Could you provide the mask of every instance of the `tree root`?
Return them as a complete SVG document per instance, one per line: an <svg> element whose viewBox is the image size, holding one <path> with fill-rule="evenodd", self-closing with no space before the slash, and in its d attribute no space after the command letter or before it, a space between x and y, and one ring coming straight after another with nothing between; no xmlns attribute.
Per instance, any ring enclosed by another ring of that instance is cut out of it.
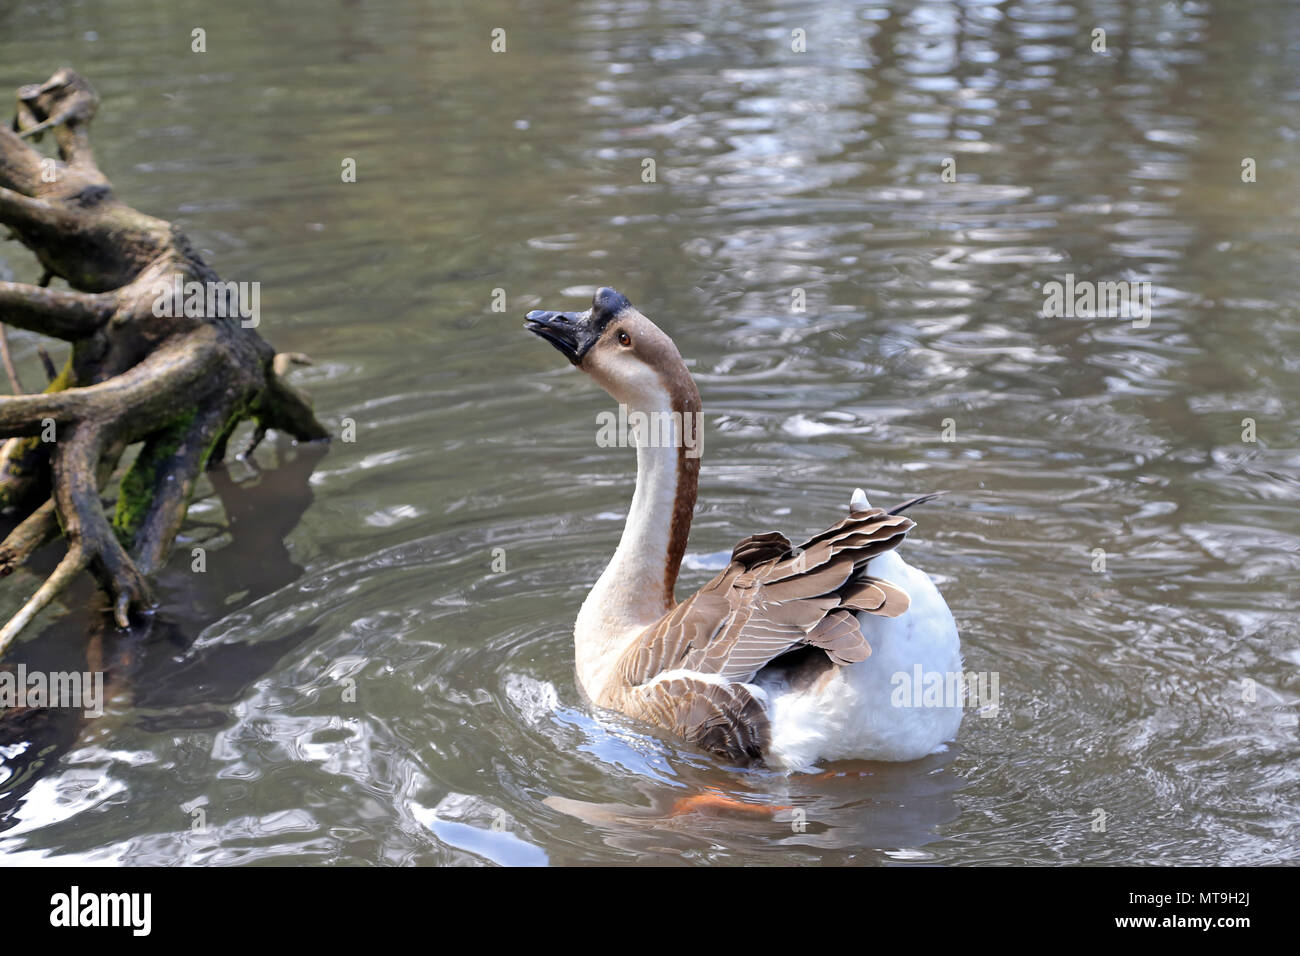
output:
<svg viewBox="0 0 1300 956"><path fill-rule="evenodd" d="M42 350L52 380L43 392L0 397L0 504L21 519L0 546L0 576L11 575L41 547L62 535L68 550L52 573L0 631L0 652L83 571L89 571L109 597L117 625L128 627L131 613L149 609L153 601L147 577L163 565L182 524L199 473L223 458L230 435L242 419L255 422L254 447L271 428L303 441L329 438L304 396L284 380L290 366L309 362L298 353L277 355L257 333L223 308L186 309L168 299L188 283L219 284L218 278L171 223L145 215L119 201L94 161L88 129L100 101L87 80L64 68L43 84L20 87L13 129L0 127L0 223L36 256L45 274L39 286L0 281L0 322L68 342L72 353L58 377ZM111 522L100 499L126 449L135 444L141 449L122 478ZM57 157L46 157L32 146L48 133L55 139ZM48 288L53 278L63 278L69 289Z"/></svg>

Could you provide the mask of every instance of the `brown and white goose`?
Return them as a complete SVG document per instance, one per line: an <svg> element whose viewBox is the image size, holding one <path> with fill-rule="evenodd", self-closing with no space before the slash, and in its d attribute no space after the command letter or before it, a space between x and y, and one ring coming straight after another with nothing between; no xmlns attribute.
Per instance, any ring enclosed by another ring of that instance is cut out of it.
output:
<svg viewBox="0 0 1300 956"><path fill-rule="evenodd" d="M602 287L585 313L529 311L524 327L548 341L627 409L637 450L637 480L629 514L616 552L583 604L575 625L576 670L581 687L594 704L654 724L731 761L761 760L776 768L799 771L833 759L915 760L953 739L961 720L960 702L901 700L900 681L938 673L947 685L962 668L957 631L950 611L929 576L905 563L895 550L915 524L899 512L923 497L889 511L870 507L860 489L854 493L848 516L796 547L777 531L752 535L735 546L728 568L680 604L673 595L697 496L702 406L698 390L672 339L616 292Z"/></svg>

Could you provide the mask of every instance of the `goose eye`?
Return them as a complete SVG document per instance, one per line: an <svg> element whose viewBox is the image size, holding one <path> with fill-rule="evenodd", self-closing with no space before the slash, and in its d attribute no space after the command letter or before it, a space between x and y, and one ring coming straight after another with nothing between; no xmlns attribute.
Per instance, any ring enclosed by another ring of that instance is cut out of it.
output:
<svg viewBox="0 0 1300 956"><path fill-rule="evenodd" d="M624 347L627 347L631 345L631 337L624 331L619 331L617 338L619 344Z"/></svg>

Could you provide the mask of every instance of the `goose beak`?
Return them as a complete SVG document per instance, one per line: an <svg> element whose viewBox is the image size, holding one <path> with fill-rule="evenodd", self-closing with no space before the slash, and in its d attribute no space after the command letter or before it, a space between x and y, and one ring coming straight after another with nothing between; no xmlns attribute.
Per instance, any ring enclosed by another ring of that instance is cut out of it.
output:
<svg viewBox="0 0 1300 956"><path fill-rule="evenodd" d="M536 310L526 314L524 328L549 342L575 366L580 364L584 355L597 338L590 325L590 313L559 312Z"/></svg>

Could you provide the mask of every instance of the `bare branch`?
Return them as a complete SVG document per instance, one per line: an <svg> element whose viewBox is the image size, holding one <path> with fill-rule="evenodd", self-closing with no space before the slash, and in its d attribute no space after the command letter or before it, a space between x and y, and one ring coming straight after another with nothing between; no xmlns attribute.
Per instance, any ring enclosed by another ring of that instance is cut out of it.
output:
<svg viewBox="0 0 1300 956"><path fill-rule="evenodd" d="M41 132L52 128L62 157L69 163L94 168L93 157L90 153L88 127L98 108L101 99L89 81L71 69L62 68L43 84L33 84L22 87L18 90L19 109L16 117L21 137L39 139Z"/></svg>
<svg viewBox="0 0 1300 956"><path fill-rule="evenodd" d="M16 327L70 341L88 337L104 326L117 306L117 296L111 293L88 293L48 289L38 286L9 282L0 282L0 321Z"/></svg>
<svg viewBox="0 0 1300 956"><path fill-rule="evenodd" d="M5 126L0 126L0 186L7 186L24 193L35 193L40 181L41 161L42 155Z"/></svg>
<svg viewBox="0 0 1300 956"><path fill-rule="evenodd" d="M85 390L72 389L63 391L11 397L0 397L0 437L9 438L39 435L46 426L47 420L52 421L57 425L75 420L86 404L78 393Z"/></svg>
<svg viewBox="0 0 1300 956"><path fill-rule="evenodd" d="M0 360L10 381L13 393L17 395L25 394L15 366L13 360L8 339L7 327L0 323Z"/></svg>
<svg viewBox="0 0 1300 956"><path fill-rule="evenodd" d="M0 438L39 434L48 418L60 426L104 416L114 419L116 431L128 438L138 438L161 426L178 408L193 404L202 393L210 375L219 365L221 358L213 340L215 334L210 327L202 327L193 333L161 347L142 362L120 375L94 385L32 395L0 398Z"/></svg>
<svg viewBox="0 0 1300 956"><path fill-rule="evenodd" d="M69 585L76 575L99 559L97 572L116 601L115 616L122 627L128 626L127 612L132 603L148 603L148 591L139 587L143 583L109 530L105 537L106 522L99 504L97 488L112 472L125 447L119 442L105 443L96 431L68 437L64 459L57 464L66 477L75 474L75 480L67 483L73 497L65 524L77 527L77 534L69 534L70 548L57 568L20 610L0 631L0 654L25 626ZM53 498L44 503L15 528L0 546L0 576L8 575L59 533L58 502Z"/></svg>
<svg viewBox="0 0 1300 956"><path fill-rule="evenodd" d="M15 438L0 441L0 508L17 508L21 513L28 513L49 497L49 465L51 446L34 437Z"/></svg>
<svg viewBox="0 0 1300 956"><path fill-rule="evenodd" d="M37 345L36 350L44 370L46 374L47 382L53 382L57 377L57 372L48 352L43 345Z"/></svg>
<svg viewBox="0 0 1300 956"><path fill-rule="evenodd" d="M54 600L87 565L88 561L87 557L82 549L73 545L51 575L24 605L0 630L0 655L4 652L12 641L38 613Z"/></svg>
<svg viewBox="0 0 1300 956"><path fill-rule="evenodd" d="M104 513L99 496L97 469L107 441L101 428L83 426L73 429L72 434L59 442L53 457L54 497L65 533L72 549L81 549L89 559L89 568L114 601L114 615L119 627L129 627L129 611L133 606L144 610L153 603L150 588L117 539Z"/></svg>
<svg viewBox="0 0 1300 956"><path fill-rule="evenodd" d="M13 529L0 547L0 576L6 576L24 564L28 558L57 535L59 531L55 504L50 498Z"/></svg>
<svg viewBox="0 0 1300 956"><path fill-rule="evenodd" d="M254 406L254 415L262 427L280 430L301 441L328 439L331 435L316 418L306 397L273 372L268 375L266 387Z"/></svg>
<svg viewBox="0 0 1300 956"><path fill-rule="evenodd" d="M64 209L43 200L24 195L6 187L0 187L0 223L11 226L19 230L29 230L42 228L55 229L70 227L74 221Z"/></svg>
<svg viewBox="0 0 1300 956"><path fill-rule="evenodd" d="M201 326L194 331L161 346L147 358L126 372L99 384L68 390L61 394L75 394L88 407L111 409L115 431L128 440L137 440L173 418L177 410L201 403L204 395L214 389L212 377L222 365L223 355L217 346L215 330L210 326ZM0 409L5 402L0 398Z"/></svg>
<svg viewBox="0 0 1300 956"><path fill-rule="evenodd" d="M303 353L297 352L283 352L275 354L271 368L277 376L286 376L293 366L310 366L314 364L310 357Z"/></svg>

